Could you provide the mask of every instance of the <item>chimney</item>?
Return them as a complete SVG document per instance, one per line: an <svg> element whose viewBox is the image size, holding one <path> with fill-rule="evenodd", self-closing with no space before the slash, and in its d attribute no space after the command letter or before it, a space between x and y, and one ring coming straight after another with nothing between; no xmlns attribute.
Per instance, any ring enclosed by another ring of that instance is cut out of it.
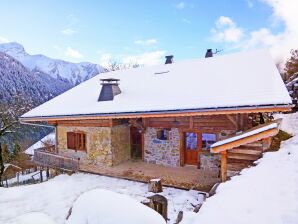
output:
<svg viewBox="0 0 298 224"><path fill-rule="evenodd" d="M205 58L213 57L213 54L212 49L207 49L207 51L205 55Z"/></svg>
<svg viewBox="0 0 298 224"><path fill-rule="evenodd" d="M172 64L173 62L173 57L175 56L171 55L165 56L166 59L165 64Z"/></svg>
<svg viewBox="0 0 298 224"><path fill-rule="evenodd" d="M121 90L120 90L118 81L120 81L119 79L109 78L105 79L100 79L102 87L101 90L98 100L99 101L111 101L115 98L113 97L121 93Z"/></svg>

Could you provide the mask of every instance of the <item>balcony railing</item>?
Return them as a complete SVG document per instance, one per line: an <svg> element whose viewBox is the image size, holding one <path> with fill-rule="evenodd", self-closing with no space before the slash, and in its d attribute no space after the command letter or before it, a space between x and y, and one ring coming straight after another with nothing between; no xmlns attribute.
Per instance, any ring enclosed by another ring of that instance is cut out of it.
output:
<svg viewBox="0 0 298 224"><path fill-rule="evenodd" d="M75 172L79 170L79 160L74 158L60 155L56 153L55 152L55 146L48 146L50 147L45 147L37 149L34 150L34 155L33 160L36 164L41 166L53 168L67 171L71 171Z"/></svg>

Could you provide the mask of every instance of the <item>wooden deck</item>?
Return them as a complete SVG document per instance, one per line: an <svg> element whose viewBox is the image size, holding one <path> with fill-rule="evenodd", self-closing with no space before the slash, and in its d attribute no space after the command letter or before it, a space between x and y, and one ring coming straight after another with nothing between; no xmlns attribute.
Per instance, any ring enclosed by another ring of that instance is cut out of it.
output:
<svg viewBox="0 0 298 224"><path fill-rule="evenodd" d="M80 168L79 171L89 173L102 175L114 177L143 182L147 182L151 179L156 178L161 178L163 186L168 186L186 189L194 189L202 191L209 191L214 184L221 181L218 175L219 174L209 171L197 169L195 166L175 167L167 167L159 165L145 163L141 161L135 161L131 160L112 167L105 167L97 165L89 164L80 164Z"/></svg>
<svg viewBox="0 0 298 224"><path fill-rule="evenodd" d="M49 147L45 148L41 148L34 151L34 162L40 166L74 172L82 172L95 174L143 182L147 182L151 179L160 178L163 185L185 189L193 189L203 191L209 191L214 184L220 182L219 173L210 171L198 169L196 166L172 167L167 167L160 165L146 163L139 160L131 160L112 167L83 163L76 159L70 157L62 156L54 152L54 148Z"/></svg>

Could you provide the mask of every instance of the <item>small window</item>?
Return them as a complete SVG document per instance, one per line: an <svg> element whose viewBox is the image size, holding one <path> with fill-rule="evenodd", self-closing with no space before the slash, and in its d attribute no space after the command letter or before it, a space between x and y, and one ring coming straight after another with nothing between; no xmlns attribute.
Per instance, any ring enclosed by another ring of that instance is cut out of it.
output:
<svg viewBox="0 0 298 224"><path fill-rule="evenodd" d="M167 129L159 129L161 130L157 130L157 139L162 140L168 140L169 138L169 130Z"/></svg>
<svg viewBox="0 0 298 224"><path fill-rule="evenodd" d="M198 138L197 133L191 132L186 132L185 135L185 145L186 149L191 150L197 150L198 146Z"/></svg>
<svg viewBox="0 0 298 224"><path fill-rule="evenodd" d="M68 149L79 150L85 151L86 149L86 134L81 132L67 132L67 147Z"/></svg>
<svg viewBox="0 0 298 224"><path fill-rule="evenodd" d="M208 133L202 133L202 149L205 150L209 150L211 145L216 142L216 134Z"/></svg>

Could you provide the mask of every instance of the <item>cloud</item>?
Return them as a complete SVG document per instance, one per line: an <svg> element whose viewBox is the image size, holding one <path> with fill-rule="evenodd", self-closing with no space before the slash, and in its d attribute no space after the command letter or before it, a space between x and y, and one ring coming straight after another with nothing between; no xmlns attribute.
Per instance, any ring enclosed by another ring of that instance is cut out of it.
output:
<svg viewBox="0 0 298 224"><path fill-rule="evenodd" d="M182 19L182 20L184 23L191 24L191 21L185 18Z"/></svg>
<svg viewBox="0 0 298 224"><path fill-rule="evenodd" d="M281 32L274 34L268 29L270 35L265 36L265 38L270 38L274 39L271 44L267 44L270 48L271 52L276 59L277 60L285 60L289 55L291 49L298 49L298 28L297 23L298 19L298 15L297 11L298 7L298 0L260 0L271 7L272 11L272 16L275 20L275 22L280 22L284 24L285 29ZM262 41L264 37L259 36L259 40Z"/></svg>
<svg viewBox="0 0 298 224"><path fill-rule="evenodd" d="M65 55L69 57L74 59L78 59L83 58L83 55L78 51L70 47L67 47L67 49L65 53Z"/></svg>
<svg viewBox="0 0 298 224"><path fill-rule="evenodd" d="M99 64L102 66L107 67L109 67L110 63L112 60L112 55L109 53L105 53L103 54L102 54L99 60Z"/></svg>
<svg viewBox="0 0 298 224"><path fill-rule="evenodd" d="M149 39L143 40L138 40L134 41L134 44L138 45L147 46L153 45L157 44L157 40L153 38Z"/></svg>
<svg viewBox="0 0 298 224"><path fill-rule="evenodd" d="M250 8L254 7L254 2L251 0L246 0L246 2L249 8Z"/></svg>
<svg viewBox="0 0 298 224"><path fill-rule="evenodd" d="M221 42L236 43L240 41L243 36L243 29L239 28L236 24L231 18L224 16L220 16L216 22L216 27L210 30L212 31L213 36L212 38L214 42Z"/></svg>
<svg viewBox="0 0 298 224"><path fill-rule="evenodd" d="M131 56L127 56L122 58L122 62L125 64L133 64L137 63L138 64L147 66L159 64L163 62L166 51L160 50L158 51L147 52L137 55Z"/></svg>
<svg viewBox="0 0 298 224"><path fill-rule="evenodd" d="M74 30L70 28L66 28L66 29L60 31L61 33L65 35L70 36L76 33L77 31Z"/></svg>
<svg viewBox="0 0 298 224"><path fill-rule="evenodd" d="M259 0L270 7L272 11L271 17L274 21L267 27L261 27L257 29L249 31L237 26L237 25L231 18L222 16L216 21L215 26L211 31L212 35L212 40L215 42L220 42L226 44L225 48L244 50L263 48L268 48L272 54L276 62L284 62L290 55L290 49L298 49L298 25L297 27L298 15L297 11L298 5L298 0ZM273 31L277 23L283 24L284 29L277 33Z"/></svg>
<svg viewBox="0 0 298 224"><path fill-rule="evenodd" d="M0 36L0 43L8 43L9 41L7 38Z"/></svg>
<svg viewBox="0 0 298 224"><path fill-rule="evenodd" d="M174 6L178 9L180 9L180 10L185 8L186 5L185 2L178 2L180 3L176 3Z"/></svg>

